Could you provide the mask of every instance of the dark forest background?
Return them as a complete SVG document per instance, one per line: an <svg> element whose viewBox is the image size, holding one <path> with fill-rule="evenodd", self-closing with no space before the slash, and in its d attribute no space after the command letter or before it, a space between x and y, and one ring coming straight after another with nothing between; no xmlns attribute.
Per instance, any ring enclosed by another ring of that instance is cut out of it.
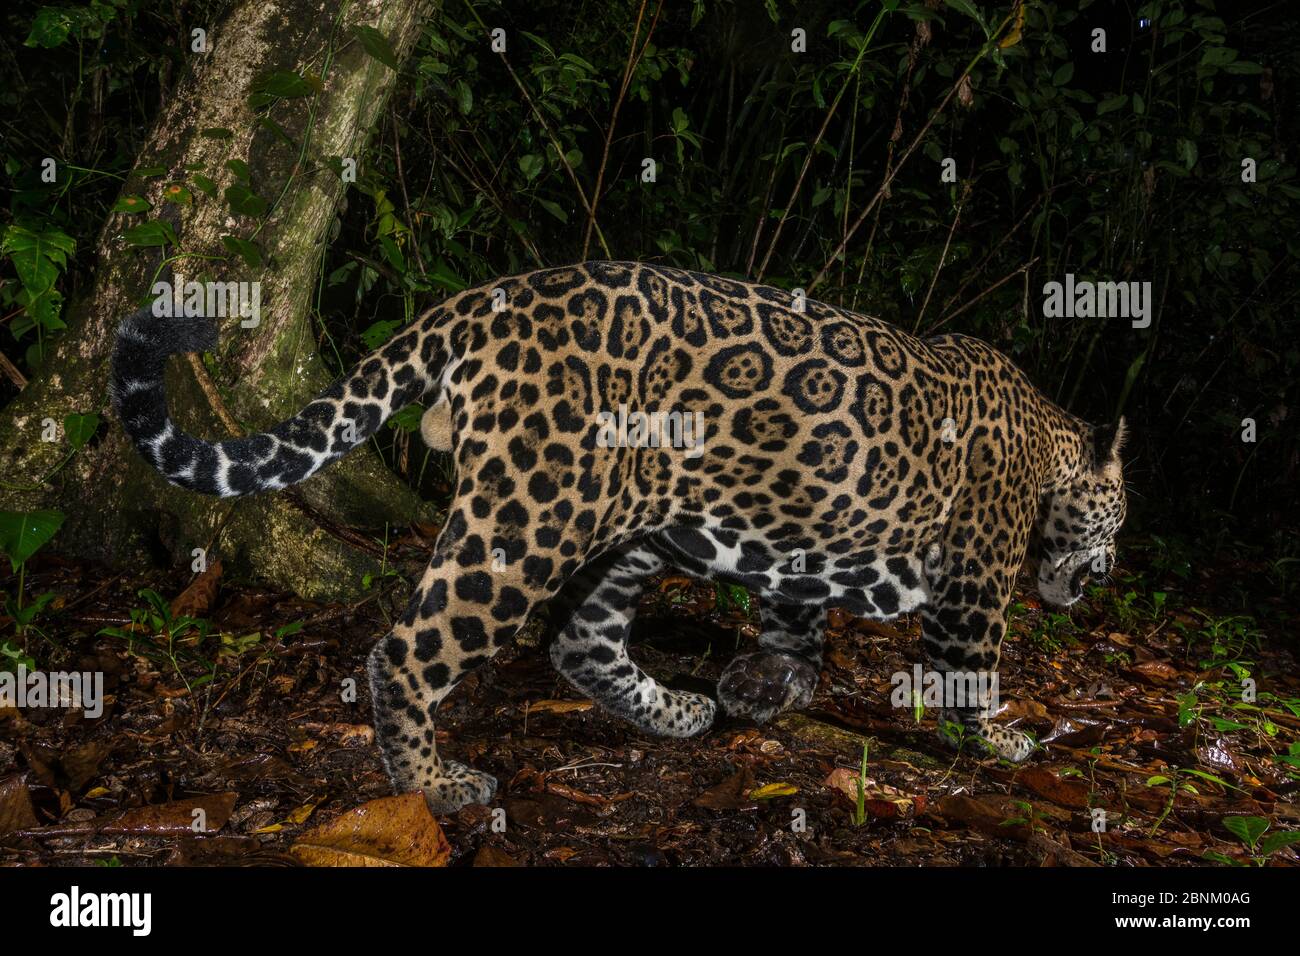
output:
<svg viewBox="0 0 1300 956"><path fill-rule="evenodd" d="M1286 3L997 3L585 2L443 3L426 26L351 188L320 271L312 314L323 352L339 372L443 294L502 274L586 258L644 259L807 289L813 297L883 317L912 332L961 331L982 337L1012 355L1043 391L1094 423L1129 418L1130 527L1161 566L1184 574L1201 556L1235 554L1257 562L1271 588L1289 591L1300 572L1296 527L1298 326L1297 7ZM128 0L59 6L13 0L0 15L0 155L5 171L0 253L0 403L36 375L63 329L62 308L85 292L95 271L94 238L109 215L133 222L118 196L152 120L185 68L191 26L220 21L225 4ZM1156 305L1151 328L1135 331L1125 319L1044 319L1042 285L1070 273L1095 280L1152 281ZM426 496L437 495L440 468L411 435L416 415L402 415L381 444L395 471ZM486 49L484 31L501 26L511 39L507 61ZM40 179L45 156L71 172L52 185ZM958 182L940 182L943 158L955 159ZM1242 159L1256 160L1257 183L1242 183ZM641 181L643 158L657 160L656 182ZM793 29L806 30L806 52L791 52ZM1106 52L1090 50L1097 26L1106 29ZM1246 418L1256 421L1256 442L1241 439ZM591 228L586 203L595 195L598 228ZM204 176L186 186L200 200Z"/></svg>

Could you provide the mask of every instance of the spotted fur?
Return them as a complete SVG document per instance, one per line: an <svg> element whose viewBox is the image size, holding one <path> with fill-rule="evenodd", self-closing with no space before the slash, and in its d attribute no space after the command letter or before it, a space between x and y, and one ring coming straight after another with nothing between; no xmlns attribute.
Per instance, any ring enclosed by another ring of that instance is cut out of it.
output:
<svg viewBox="0 0 1300 956"><path fill-rule="evenodd" d="M422 789L436 812L492 798L493 778L438 756L434 710L458 682L510 641L536 606L554 598L559 624L551 660L576 688L647 732L686 736L711 726L717 705L709 696L666 689L629 659L626 640L646 579L666 565L741 584L761 596L763 630L758 649L733 659L719 681L718 699L726 712L760 721L809 702L818 681L826 606L881 620L919 610L925 650L936 670L996 670L1013 580L1034 538L1040 592L1058 605L1077 601L1088 575L1106 572L1125 507L1119 450L1123 430L1096 430L1053 405L1004 356L978 340L954 334L919 340L881 321L766 287L646 264L595 262L521 275L460 293L429 311L292 418L264 434L214 443L183 434L169 419L161 379L168 354L214 347L215 322L138 314L122 323L114 357L112 390L119 417L142 454L172 483L222 497L276 489L301 481L366 440L396 410L423 397L430 402L421 429L430 444L453 452L458 482L446 522L412 601L368 659L377 730L388 772L397 790ZM600 446L596 414L620 408L703 414L703 449ZM947 714L1004 758L1024 759L1029 740L971 707Z"/></svg>

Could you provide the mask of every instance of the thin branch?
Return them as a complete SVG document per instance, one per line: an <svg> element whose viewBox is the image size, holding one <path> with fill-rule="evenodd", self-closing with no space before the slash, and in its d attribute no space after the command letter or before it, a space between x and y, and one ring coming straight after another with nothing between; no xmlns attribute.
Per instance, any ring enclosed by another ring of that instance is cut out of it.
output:
<svg viewBox="0 0 1300 956"><path fill-rule="evenodd" d="M646 6L646 0L641 0L625 70L606 133L601 160L599 165L582 247L582 261L587 258L592 232L596 225L596 211L600 201L609 154L619 114L634 72L648 47L663 5L663 0L659 2L648 28L644 42L638 52L637 41Z"/></svg>
<svg viewBox="0 0 1300 956"><path fill-rule="evenodd" d="M960 220L962 209L970 191L969 179L967 180L953 220L942 251L934 272L921 308L914 324L913 335L918 331L939 276L943 268L953 235Z"/></svg>
<svg viewBox="0 0 1300 956"><path fill-rule="evenodd" d="M1028 262L1020 266L997 281L959 308L948 314L934 326L926 330L926 335L932 334L951 320L965 311L1017 275L1026 272L1035 265L1040 257L1035 257Z"/></svg>

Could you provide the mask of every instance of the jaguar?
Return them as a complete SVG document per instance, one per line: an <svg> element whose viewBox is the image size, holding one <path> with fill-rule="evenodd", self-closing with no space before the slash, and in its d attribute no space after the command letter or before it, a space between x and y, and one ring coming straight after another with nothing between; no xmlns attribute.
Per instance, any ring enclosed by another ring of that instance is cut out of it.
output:
<svg viewBox="0 0 1300 956"><path fill-rule="evenodd" d="M421 434L431 447L450 452L457 476L447 518L408 606L368 655L367 669L382 760L395 791L422 790L432 811L442 813L494 797L495 778L438 753L435 711L456 685L510 642L534 610L547 603L555 629L549 658L576 690L648 733L686 738L710 727L718 713L759 722L809 704L819 680L828 607L878 621L918 612L922 644L934 673L996 673L1015 577L1028 565L1044 603L1066 607L1113 564L1115 536L1127 513L1120 453L1125 422L1094 428L1051 402L1008 358L978 339L954 333L920 339L880 320L776 288L652 264L602 261L530 272L459 292L424 313L288 420L263 433L211 442L183 432L169 415L162 378L169 355L216 350L219 328L212 317L160 317L147 308L119 323L109 387L116 415L140 453L172 484L222 498L275 490L301 482L366 441L394 412L423 399ZM762 632L756 647L728 662L712 696L663 686L629 657L628 637L644 588L665 567L739 584L759 597ZM1036 747L1027 734L994 721L990 708L945 701L942 719L995 756L1021 762ZM653 423L699 422L701 432L607 426L634 413Z"/></svg>

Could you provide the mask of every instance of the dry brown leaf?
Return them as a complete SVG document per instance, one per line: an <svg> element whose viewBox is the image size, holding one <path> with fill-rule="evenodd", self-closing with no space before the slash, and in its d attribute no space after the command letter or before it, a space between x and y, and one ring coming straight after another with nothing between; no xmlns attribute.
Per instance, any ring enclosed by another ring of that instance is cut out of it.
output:
<svg viewBox="0 0 1300 956"><path fill-rule="evenodd" d="M477 852L472 863L473 867L518 867L522 865L502 849L489 845L483 845Z"/></svg>
<svg viewBox="0 0 1300 956"><path fill-rule="evenodd" d="M430 812L421 791L369 801L306 833L290 848L290 852L306 865L319 867L446 866L452 850L441 828Z"/></svg>
<svg viewBox="0 0 1300 956"><path fill-rule="evenodd" d="M200 618L208 614L216 602L222 571L222 564L219 558L214 557L203 571L170 603L170 610L173 617L186 616Z"/></svg>
<svg viewBox="0 0 1300 956"><path fill-rule="evenodd" d="M753 774L749 767L745 767L721 783L703 792L692 801L694 806L715 810L733 810L756 809L757 805L750 796L750 792L753 788Z"/></svg>
<svg viewBox="0 0 1300 956"><path fill-rule="evenodd" d="M1058 805L1078 809L1086 809L1089 805L1090 786L1081 779L1060 777L1052 769L1045 767L1029 767L1019 771L1016 776L1016 780L1037 795L1049 800Z"/></svg>
<svg viewBox="0 0 1300 956"><path fill-rule="evenodd" d="M863 778L859 771L848 768L835 768L823 783L842 794L856 807L858 796L858 783L862 782L864 793L864 811L871 816L883 819L910 819L925 811L927 801L924 795L911 796L889 785L881 784L870 778Z"/></svg>
<svg viewBox="0 0 1300 956"><path fill-rule="evenodd" d="M1151 684L1161 685L1176 678L1179 673L1177 669L1162 661L1151 660L1138 664L1130 669L1131 673Z"/></svg>
<svg viewBox="0 0 1300 956"><path fill-rule="evenodd" d="M1017 698L1005 702L996 715L1007 720L1018 718L1049 718L1048 710L1044 705L1036 701Z"/></svg>
<svg viewBox="0 0 1300 956"><path fill-rule="evenodd" d="M163 836L203 833L214 833L224 827L233 812L237 797L236 792L198 795L178 800L120 811L90 820L74 829L113 835ZM203 826L201 830L194 829L201 818ZM196 816L196 811L202 810L202 817Z"/></svg>
<svg viewBox="0 0 1300 956"><path fill-rule="evenodd" d="M38 825L24 773L11 775L0 781L0 836L19 830L27 829Z"/></svg>
<svg viewBox="0 0 1300 956"><path fill-rule="evenodd" d="M583 712L593 709L594 703L590 700L541 700L529 704L526 712L530 715L541 713L562 714L577 712Z"/></svg>

